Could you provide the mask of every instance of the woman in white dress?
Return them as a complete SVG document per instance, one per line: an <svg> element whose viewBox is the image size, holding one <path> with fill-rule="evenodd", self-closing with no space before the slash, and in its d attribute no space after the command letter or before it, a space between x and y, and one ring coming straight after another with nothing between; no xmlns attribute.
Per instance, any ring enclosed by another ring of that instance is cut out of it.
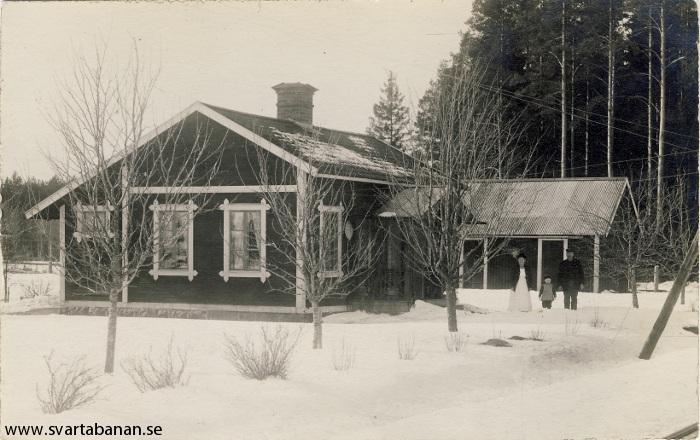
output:
<svg viewBox="0 0 700 440"><path fill-rule="evenodd" d="M517 258L517 265L513 268L518 272L511 275L514 282L509 298L508 311L515 311L528 312L532 310L531 298L529 290L530 278L526 264L526 259L525 255L521 253Z"/></svg>

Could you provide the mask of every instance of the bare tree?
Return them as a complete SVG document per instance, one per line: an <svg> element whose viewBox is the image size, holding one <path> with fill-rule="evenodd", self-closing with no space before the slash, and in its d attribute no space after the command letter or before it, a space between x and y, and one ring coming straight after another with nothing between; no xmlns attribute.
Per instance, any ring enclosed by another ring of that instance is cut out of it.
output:
<svg viewBox="0 0 700 440"><path fill-rule="evenodd" d="M612 178L613 174L612 161L613 144L614 140L613 135L614 113L615 93L615 50L614 46L615 40L614 31L615 27L613 11L613 0L609 0L608 34L607 41L608 68L607 85L607 152L606 156L607 168L607 176Z"/></svg>
<svg viewBox="0 0 700 440"><path fill-rule="evenodd" d="M175 122L154 137L148 136L147 113L156 78L142 65L136 47L128 64L121 70L109 68L106 48L96 48L94 58L76 55L73 73L59 84L56 104L50 117L64 148L63 157L51 159L57 174L73 188L67 197L66 229L75 232L65 241L65 270L67 281L80 290L108 298L109 304L105 372L112 373L114 368L118 305L123 292L141 270L156 264L162 268L182 266L182 242L187 236L187 228L195 214L205 208L206 200L202 195L185 194L183 187L195 185L207 185L218 170L223 142L212 143L206 120L195 113L184 120ZM148 192L150 186L169 187L168 193L156 195Z"/></svg>
<svg viewBox="0 0 700 440"><path fill-rule="evenodd" d="M409 167L413 184L409 186L397 180L392 189L392 205L385 214L397 218L389 232L397 235L407 245L406 259L413 269L436 282L447 296L448 331L457 331L456 310L456 290L461 272L466 280L481 269L483 258L471 258L464 254L463 243L468 235L494 239L503 210L498 207L512 205L514 194L502 193L503 197L485 200L484 179L512 178L525 173L529 163L529 152L515 149L516 141L522 141L523 129L517 116L504 122L500 119L497 94L484 87L484 71L469 65L456 63L452 68L451 82L437 90L429 123L430 132L421 138L420 149L422 160L416 160ZM489 240L488 255L494 255L506 244L505 240ZM478 216L486 208L496 215L486 221ZM481 254L482 249L469 250ZM476 262L468 265L464 261ZM498 205L485 207L484 204Z"/></svg>
<svg viewBox="0 0 700 440"><path fill-rule="evenodd" d="M610 226L611 231L601 245L601 260L606 261L602 266L605 274L614 279L623 278L627 283L627 290L632 293L632 306L638 309L637 280L641 270L649 270L652 263L656 246L654 226L655 219L652 207L654 202L653 193L650 186L641 181L634 189L631 197L624 197L619 206L617 215Z"/></svg>
<svg viewBox="0 0 700 440"><path fill-rule="evenodd" d="M332 297L341 298L348 295L365 281L378 256L377 225L368 217L369 213L356 204L358 195L351 182L318 177L314 176L311 170L318 164L314 157L325 157L338 146L320 140L311 130L308 135L287 135L282 137L281 143L305 143L305 163L292 167L271 166L269 155L259 150L258 159L260 172L259 179L266 203L270 205L272 221L271 228L278 239L271 243L273 257L268 260L266 266L270 273L283 281L277 290L294 295L302 295L311 305L314 326L313 349L322 349L322 317L321 304L324 299ZM279 181L296 181L296 190L293 195L278 190ZM345 238L347 228L351 228L351 233L360 236L351 241Z"/></svg>
<svg viewBox="0 0 700 440"><path fill-rule="evenodd" d="M672 185L665 190L662 205L662 220L658 230L655 242L654 263L660 267L662 276L671 277L679 272L684 258L688 253L693 239L697 230L697 222L693 222L693 216L688 199L688 194L690 178L686 175L678 175ZM681 295L681 302L685 302L684 289ZM691 269L691 274L696 273L697 268Z"/></svg>
<svg viewBox="0 0 700 440"><path fill-rule="evenodd" d="M561 58L560 62L561 74L561 138L560 152L561 170L561 178L566 177L567 148L566 144L567 138L566 101L566 18L566 0L562 0L561 25Z"/></svg>
<svg viewBox="0 0 700 440"><path fill-rule="evenodd" d="M656 186L654 181L640 180L633 188L632 198L626 197L620 204L617 215L611 226L611 232L601 246L601 257L605 262L603 269L606 275L612 278L621 278L627 280L627 288L633 295L633 307L638 308L637 281L641 275L647 277L655 272L654 267L660 267L664 275L671 276L677 273L697 231L697 225L691 221L692 216L687 199L688 176L678 176L677 180L666 191L662 206L661 224L657 223L657 213Z"/></svg>
<svg viewBox="0 0 700 440"><path fill-rule="evenodd" d="M659 5L659 21L658 25L659 33L659 70L660 74L659 83L659 102L658 115L659 125L658 129L657 176L657 190L656 197L657 203L656 212L657 232L660 230L663 216L664 177L665 140L666 108L666 71L667 67L666 54L666 33L665 10L665 1L662 0Z"/></svg>

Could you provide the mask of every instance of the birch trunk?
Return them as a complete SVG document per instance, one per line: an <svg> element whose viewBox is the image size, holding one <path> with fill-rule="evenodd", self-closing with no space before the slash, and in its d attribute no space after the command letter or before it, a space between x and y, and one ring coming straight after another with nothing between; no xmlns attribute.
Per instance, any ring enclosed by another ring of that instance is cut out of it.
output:
<svg viewBox="0 0 700 440"><path fill-rule="evenodd" d="M660 47L659 51L660 61L659 108L658 154L657 173L657 185L656 228L656 232L660 231L663 205L662 201L664 164L664 154L665 108L666 65L665 42L665 29L664 2L661 2L660 7L659 19L660 25Z"/></svg>
<svg viewBox="0 0 700 440"><path fill-rule="evenodd" d="M607 177L613 177L612 160L613 138L614 97L614 61L613 38L613 0L609 0L609 23L608 46L608 85L607 108Z"/></svg>
<svg viewBox="0 0 700 440"><path fill-rule="evenodd" d="M561 29L561 93L561 155L560 159L561 163L561 178L566 178L566 160L567 127L566 112L566 52L565 29L565 0L562 0Z"/></svg>
<svg viewBox="0 0 700 440"><path fill-rule="evenodd" d="M569 173L572 178L575 174L575 168L574 149L575 145L574 134L574 106L575 96L574 83L575 71L574 67L575 61L575 53L572 47L571 57L570 80L570 89L571 93L570 100L570 119L569 123L570 127L570 148L569 155L570 165L571 169ZM575 44L572 40L572 46Z"/></svg>
<svg viewBox="0 0 700 440"><path fill-rule="evenodd" d="M448 321L448 332L457 332L458 328L457 327L456 304L456 291L454 285L449 285L446 290L446 293Z"/></svg>
<svg viewBox="0 0 700 440"><path fill-rule="evenodd" d="M119 291L114 289L110 291L109 298L110 302L108 314L107 342L106 347L105 373L110 374L114 372L115 353L117 326L117 319L119 296Z"/></svg>
<svg viewBox="0 0 700 440"><path fill-rule="evenodd" d="M313 326L314 330L313 337L313 349L322 349L322 316L319 301L311 301L313 318Z"/></svg>
<svg viewBox="0 0 700 440"><path fill-rule="evenodd" d="M589 173L589 115L588 113L590 96L589 98L589 86L588 71L586 74L586 102L585 107L586 111L585 116L585 141L584 164L585 176L588 177Z"/></svg>
<svg viewBox="0 0 700 440"><path fill-rule="evenodd" d="M648 76L647 87L648 87L647 100L647 175L650 179L652 175L652 145L653 141L652 124L653 115L652 104L653 95L652 88L653 83L652 82L653 69L652 62L652 46L653 42L652 27L652 12L651 5L650 3L648 14L649 12L648 23L648 51L647 49L648 57Z"/></svg>
<svg viewBox="0 0 700 440"><path fill-rule="evenodd" d="M639 307L636 276L636 268L632 268L631 275L631 280L632 302L632 307L636 309L640 308Z"/></svg>

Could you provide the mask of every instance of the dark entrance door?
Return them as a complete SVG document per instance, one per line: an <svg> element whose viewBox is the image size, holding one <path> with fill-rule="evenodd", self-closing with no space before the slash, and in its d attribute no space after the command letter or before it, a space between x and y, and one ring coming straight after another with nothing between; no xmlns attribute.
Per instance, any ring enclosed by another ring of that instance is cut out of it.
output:
<svg viewBox="0 0 700 440"><path fill-rule="evenodd" d="M527 264L534 277L537 261L537 238L512 238L504 242L500 240L492 249L500 249L499 252L489 258L488 267L488 276L487 289L500 289L511 288L511 273L515 260L513 254L525 254L527 258Z"/></svg>
<svg viewBox="0 0 700 440"><path fill-rule="evenodd" d="M463 280L463 288L483 288L483 240L465 240L464 245Z"/></svg>
<svg viewBox="0 0 700 440"><path fill-rule="evenodd" d="M542 278L540 281L540 286L545 275L549 275L552 277L552 281L556 287L558 282L557 278L558 274L558 268L563 259L564 244L562 240L542 240Z"/></svg>
<svg viewBox="0 0 700 440"><path fill-rule="evenodd" d="M402 292L403 270L401 244L395 235L393 233L387 237L386 260L386 278L387 282L386 291L386 295L393 296L397 296Z"/></svg>

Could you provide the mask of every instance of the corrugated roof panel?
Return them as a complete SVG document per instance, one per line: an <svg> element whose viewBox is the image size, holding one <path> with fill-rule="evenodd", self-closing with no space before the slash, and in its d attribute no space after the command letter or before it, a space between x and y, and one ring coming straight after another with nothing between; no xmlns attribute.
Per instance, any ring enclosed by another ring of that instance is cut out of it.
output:
<svg viewBox="0 0 700 440"><path fill-rule="evenodd" d="M606 234L627 184L626 179L589 178L587 179L561 179L505 180L483 181L477 182L466 203L471 205L477 224L464 225L465 235L572 236ZM424 213L427 209L427 203L419 199L416 204L418 190L408 189L398 195L384 206L380 212L392 212L401 217L413 216L417 211Z"/></svg>

